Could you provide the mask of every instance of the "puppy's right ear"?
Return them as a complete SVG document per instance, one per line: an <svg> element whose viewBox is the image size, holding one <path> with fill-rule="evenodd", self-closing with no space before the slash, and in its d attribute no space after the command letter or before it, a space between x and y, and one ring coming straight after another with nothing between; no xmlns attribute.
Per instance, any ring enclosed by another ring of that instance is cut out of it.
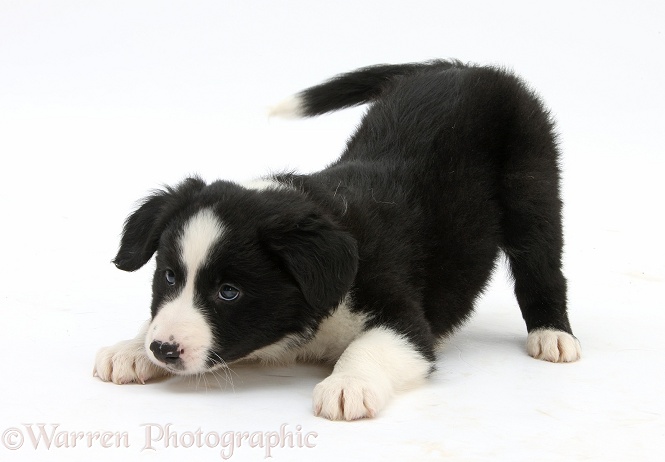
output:
<svg viewBox="0 0 665 462"><path fill-rule="evenodd" d="M113 261L117 268L126 271L135 271L148 262L157 249L160 237L168 224L176 214L190 203L198 192L207 185L200 178L194 177L185 180L174 188L168 187L164 190L157 191L143 200L141 205L125 222L119 251Z"/></svg>

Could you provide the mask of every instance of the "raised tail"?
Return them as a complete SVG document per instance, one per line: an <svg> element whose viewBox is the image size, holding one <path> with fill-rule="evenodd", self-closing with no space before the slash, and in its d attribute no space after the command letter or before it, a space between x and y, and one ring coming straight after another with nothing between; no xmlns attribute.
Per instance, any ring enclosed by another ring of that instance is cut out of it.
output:
<svg viewBox="0 0 665 462"><path fill-rule="evenodd" d="M311 117L334 111L367 103L379 98L390 83L394 78L413 74L434 69L443 70L454 68L465 67L462 63L455 61L436 60L423 63L415 63L392 65L388 64L378 65L361 68L351 72L338 75L323 83L306 89L283 101L270 109L270 115L290 118L297 117Z"/></svg>

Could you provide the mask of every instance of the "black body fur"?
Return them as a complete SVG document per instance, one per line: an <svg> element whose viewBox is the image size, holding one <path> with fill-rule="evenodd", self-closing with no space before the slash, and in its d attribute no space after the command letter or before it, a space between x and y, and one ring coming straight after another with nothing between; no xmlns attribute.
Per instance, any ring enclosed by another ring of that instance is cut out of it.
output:
<svg viewBox="0 0 665 462"><path fill-rule="evenodd" d="M305 342L348 293L353 311L367 313L367 327L388 326L407 337L426 358L433 362L435 343L462 323L471 314L474 302L487 284L500 250L506 253L515 282L515 291L528 331L547 327L571 333L566 311L566 282L561 270L562 234L558 154L552 120L537 97L515 76L495 68L462 65L457 62L440 61L423 64L374 66L346 74L300 93L304 115L311 116L362 103L372 103L341 157L322 171L307 175L281 174L273 178L287 187L256 192L224 180L207 185L195 178L149 197L126 222L122 244L115 261L119 268L132 271L144 265L158 249L152 316L170 292L161 280L164 268L175 265L177 250L172 247L187 218L204 207L211 207L230 231L209 262L215 277L197 279L198 294L215 293L221 282L232 282L243 290L243 298L232 308L201 296L198 304L215 327L216 353L228 363L291 334L299 334Z"/></svg>

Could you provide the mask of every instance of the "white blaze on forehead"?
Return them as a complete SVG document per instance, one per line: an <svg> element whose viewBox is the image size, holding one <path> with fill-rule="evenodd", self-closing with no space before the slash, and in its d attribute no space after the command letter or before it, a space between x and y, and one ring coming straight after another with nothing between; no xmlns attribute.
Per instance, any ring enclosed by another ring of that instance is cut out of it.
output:
<svg viewBox="0 0 665 462"><path fill-rule="evenodd" d="M183 373L197 373L205 370L210 349L213 345L213 335L211 327L204 314L195 304L195 282L197 274L210 256L212 249L224 236L225 228L211 209L203 209L191 218L184 227L179 241L180 247L180 256L186 272L186 279L183 289L176 297L165 302L159 310L149 327L145 342L146 351L150 352L150 344L154 341L179 344L180 355L184 368ZM149 353L150 358L159 365L160 363Z"/></svg>
<svg viewBox="0 0 665 462"><path fill-rule="evenodd" d="M210 209L203 209L191 218L184 228L180 242L181 258L187 272L187 280L186 287L192 285L197 272L208 256L212 247L221 239L224 233L224 228L220 221Z"/></svg>

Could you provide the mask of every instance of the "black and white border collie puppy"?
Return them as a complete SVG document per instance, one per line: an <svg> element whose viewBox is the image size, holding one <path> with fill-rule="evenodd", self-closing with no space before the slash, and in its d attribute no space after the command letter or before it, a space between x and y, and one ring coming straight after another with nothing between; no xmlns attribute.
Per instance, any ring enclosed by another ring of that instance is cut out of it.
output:
<svg viewBox="0 0 665 462"><path fill-rule="evenodd" d="M274 109L278 115L309 117L368 102L370 107L341 157L324 170L309 175L279 174L245 186L225 180L207 184L195 177L147 197L126 222L115 265L125 271L138 270L156 253L151 319L136 338L99 350L94 373L103 380L117 383L140 382L165 374L200 374L243 360L282 362L317 360L334 363L333 373L314 388L313 412L326 418L351 420L375 416L395 392L421 384L434 369L436 345L467 319L492 272L501 249L507 256L515 283L515 292L528 332L526 350L532 357L554 362L576 361L581 349L571 330L566 309L566 282L561 270L562 234L558 155L552 120L537 97L517 77L497 68L464 65L451 60L420 64L382 65L356 70L304 91Z"/></svg>

